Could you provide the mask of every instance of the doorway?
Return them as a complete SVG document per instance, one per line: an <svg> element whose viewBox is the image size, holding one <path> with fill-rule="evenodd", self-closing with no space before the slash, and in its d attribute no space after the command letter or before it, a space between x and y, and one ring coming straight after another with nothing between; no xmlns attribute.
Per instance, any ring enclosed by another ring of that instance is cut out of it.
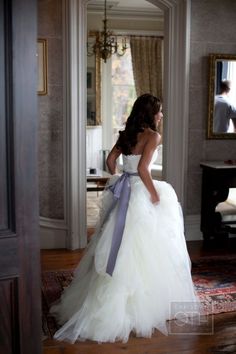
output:
<svg viewBox="0 0 236 354"><path fill-rule="evenodd" d="M155 6L144 0L133 6L133 3L126 4L119 2L112 4L107 8L108 30L112 30L113 35L118 44L118 54L112 54L106 61L101 59L96 52L93 52L93 47L100 39L100 34L103 26L102 21L104 17L104 5L94 5L94 2L88 2L87 9L87 31L88 35L87 44L87 124L86 128L87 198L87 224L89 235L91 228L95 227L98 216L101 190L104 185L106 170L105 159L117 139L119 131L124 129L124 125L133 104L137 96L134 81L130 43L131 38L135 38L136 41L142 37L143 42L145 38L148 44L151 42L151 38L159 37L158 41L163 41L163 12ZM162 165L159 163L153 170L154 177L161 177L161 171ZM125 42L127 47L124 54L120 51ZM98 103L96 97L100 98ZM113 30L114 26L117 30Z"/></svg>
<svg viewBox="0 0 236 354"><path fill-rule="evenodd" d="M60 237L60 244L69 249L84 248L87 243L86 204L86 123L84 118L87 114L86 93L84 89L86 85L86 52L80 48L86 48L87 36L87 0L68 2L63 0L64 49L65 53L63 58L65 70L63 75L65 84L64 95L66 104L64 110L66 119L64 133L65 155L65 177L64 181L65 197L65 220L60 224L55 225L55 220L50 220L44 223L45 239L52 239L51 248L58 248L58 230ZM165 59L164 68L164 110L166 119L164 133L165 147L163 153L163 178L173 185L183 207L185 199L186 157L188 130L188 83L190 22L190 5L189 1L163 1L157 0L151 2L164 10L164 34L165 40L164 55ZM52 223L54 232L51 237Z"/></svg>

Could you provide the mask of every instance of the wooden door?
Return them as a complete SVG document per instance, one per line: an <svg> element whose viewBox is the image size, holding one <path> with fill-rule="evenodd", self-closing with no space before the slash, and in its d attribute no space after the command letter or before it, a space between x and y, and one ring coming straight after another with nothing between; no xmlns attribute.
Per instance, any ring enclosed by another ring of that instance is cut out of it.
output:
<svg viewBox="0 0 236 354"><path fill-rule="evenodd" d="M41 354L41 322L39 256L38 212L37 151L37 97L36 92L37 70L36 44L37 28L36 0L0 0L0 354Z"/></svg>

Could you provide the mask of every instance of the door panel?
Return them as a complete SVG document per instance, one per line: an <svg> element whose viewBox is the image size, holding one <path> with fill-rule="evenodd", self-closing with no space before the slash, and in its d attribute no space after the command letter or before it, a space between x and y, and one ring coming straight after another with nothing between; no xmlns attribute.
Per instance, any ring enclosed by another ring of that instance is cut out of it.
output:
<svg viewBox="0 0 236 354"><path fill-rule="evenodd" d="M40 275L38 217L38 191L37 168L37 117L36 72L37 64L36 57L37 21L37 0L0 0L0 164L1 168L0 179L0 319L0 353L9 354L41 354L41 324Z"/></svg>
<svg viewBox="0 0 236 354"><path fill-rule="evenodd" d="M0 296L1 304L4 304L4 306L1 306L0 313L0 319L1 317L0 326L0 347L1 353L17 353L18 346L19 340L16 338L18 330L17 309L17 299L15 296L17 293L17 279L13 279L11 280L8 279L0 281Z"/></svg>

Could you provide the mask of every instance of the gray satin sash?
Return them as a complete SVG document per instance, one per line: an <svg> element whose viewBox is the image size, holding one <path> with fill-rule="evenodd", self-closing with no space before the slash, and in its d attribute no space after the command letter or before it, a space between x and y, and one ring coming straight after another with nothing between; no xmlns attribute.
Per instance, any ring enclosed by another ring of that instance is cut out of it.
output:
<svg viewBox="0 0 236 354"><path fill-rule="evenodd" d="M109 275L113 274L118 252L121 244L124 229L125 225L126 217L130 196L131 187L130 182L130 176L138 176L138 173L132 173L124 172L116 182L112 186L108 186L108 190L109 188L113 194L114 201L110 210L109 209L109 214L118 202L118 206L115 225L113 233L111 247L107 264L106 271Z"/></svg>

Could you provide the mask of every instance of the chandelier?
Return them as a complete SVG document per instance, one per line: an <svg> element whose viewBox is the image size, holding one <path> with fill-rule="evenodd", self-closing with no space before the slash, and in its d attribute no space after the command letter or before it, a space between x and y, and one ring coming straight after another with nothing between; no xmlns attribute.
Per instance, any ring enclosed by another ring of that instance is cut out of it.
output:
<svg viewBox="0 0 236 354"><path fill-rule="evenodd" d="M111 56L111 55L116 54L119 56L123 56L125 54L126 50L128 47L126 43L126 38L122 38L122 40L121 44L117 42L117 37L113 35L113 33L107 29L107 11L106 0L105 0L104 7L103 31L99 33L96 37L95 44L87 43L87 56L91 56L95 54L99 57L103 59L105 63Z"/></svg>

